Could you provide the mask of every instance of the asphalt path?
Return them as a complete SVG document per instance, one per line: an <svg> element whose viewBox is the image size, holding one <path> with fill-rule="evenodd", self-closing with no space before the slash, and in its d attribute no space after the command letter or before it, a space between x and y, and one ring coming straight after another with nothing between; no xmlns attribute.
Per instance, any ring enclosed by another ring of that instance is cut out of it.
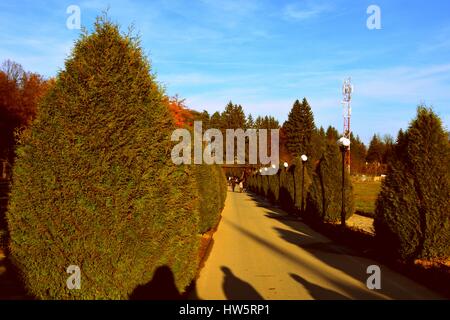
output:
<svg viewBox="0 0 450 320"><path fill-rule="evenodd" d="M357 255L347 248L338 245L300 221L288 216L281 211L272 209L264 201L249 194L229 191L219 227L213 238L214 244L196 283L192 298L207 299L359 299L437 299L442 298L437 294L377 262ZM372 265L380 266L380 277L381 289L367 289L367 279L371 276L367 272L367 268Z"/></svg>

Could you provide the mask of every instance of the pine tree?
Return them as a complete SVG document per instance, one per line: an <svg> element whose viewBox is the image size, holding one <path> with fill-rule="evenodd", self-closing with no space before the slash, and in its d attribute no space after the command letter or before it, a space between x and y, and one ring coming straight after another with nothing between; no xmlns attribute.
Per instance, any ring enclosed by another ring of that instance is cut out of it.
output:
<svg viewBox="0 0 450 320"><path fill-rule="evenodd" d="M210 120L211 118L208 112L209 111L204 110L203 111L199 116L199 120L202 121L203 128L209 129L210 127Z"/></svg>
<svg viewBox="0 0 450 320"><path fill-rule="evenodd" d="M367 152L366 161L370 163L379 163L379 164L383 163L383 158L385 151L385 146L382 140L379 135L375 134L372 138L370 142L369 147Z"/></svg>
<svg viewBox="0 0 450 320"><path fill-rule="evenodd" d="M301 104L297 99L294 103L287 120L284 124L283 127L285 131L287 140L287 147L290 153L296 157L303 154L310 155L312 154L312 137L315 127L313 113L305 97Z"/></svg>
<svg viewBox="0 0 450 320"><path fill-rule="evenodd" d="M375 226L376 236L382 248L392 256L408 260L419 258L449 257L450 253L450 212L449 208L450 190L450 147L447 135L438 116L430 109L420 105L417 112L417 117L411 123L406 132L400 132L393 150L386 177L376 203L375 218Z"/></svg>
<svg viewBox="0 0 450 320"><path fill-rule="evenodd" d="M246 121L246 128L254 128L255 123L254 122L253 118L251 114L249 114Z"/></svg>
<svg viewBox="0 0 450 320"><path fill-rule="evenodd" d="M210 122L210 128L212 128L221 130L224 126L222 122L221 116L219 112L217 111L211 115Z"/></svg>
<svg viewBox="0 0 450 320"><path fill-rule="evenodd" d="M234 104L230 101L225 108L221 115L222 122L224 130L225 129L244 129L246 124L246 120L244 112L242 107L243 106Z"/></svg>
<svg viewBox="0 0 450 320"><path fill-rule="evenodd" d="M362 173L365 167L366 157L366 147L362 141L360 140L359 136L354 136L352 132L350 136L351 146L351 150L350 148L351 156L351 172L356 173Z"/></svg>
<svg viewBox="0 0 450 320"><path fill-rule="evenodd" d="M340 135L337 129L332 126L329 126L326 131L326 137L328 142L332 143L336 143L340 136Z"/></svg>
<svg viewBox="0 0 450 320"><path fill-rule="evenodd" d="M198 250L198 197L191 167L173 165L169 152L174 144L169 138L176 127L165 102L163 92L150 73L150 65L144 57L136 39L129 35L122 35L116 25L104 18L98 18L93 33L81 35L54 86L46 96L30 129L22 135L13 177L13 183L7 217L11 238L10 247L12 260L20 269L31 294L43 299L126 299L137 286L149 282L158 266L167 266L172 270L176 286L181 292L196 275ZM68 276L66 270L71 264L81 268L81 290L69 290L66 284Z"/></svg>
<svg viewBox="0 0 450 320"><path fill-rule="evenodd" d="M325 149L327 142L326 135L324 130L322 126L318 129L314 130L312 138L312 147L313 145L311 157L312 161L310 161L310 167L312 167L315 160L316 159L320 159L325 151Z"/></svg>

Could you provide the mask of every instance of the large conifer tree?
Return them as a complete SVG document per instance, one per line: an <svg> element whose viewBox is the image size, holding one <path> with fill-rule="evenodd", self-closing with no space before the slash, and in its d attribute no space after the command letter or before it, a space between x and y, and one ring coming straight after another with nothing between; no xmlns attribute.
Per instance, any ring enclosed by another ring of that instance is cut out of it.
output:
<svg viewBox="0 0 450 320"><path fill-rule="evenodd" d="M441 120L432 110L421 106L418 110L416 119L412 121L406 133L400 132L396 144L392 153L387 175L376 203L375 229L377 237L385 250L394 256L409 260L419 258L448 257L450 253L450 164L450 147L447 133L443 128Z"/></svg>
<svg viewBox="0 0 450 320"><path fill-rule="evenodd" d="M284 123L283 127L286 134L286 138L287 140L286 145L290 153L295 156L299 156L303 154L310 156L312 153L312 138L315 128L313 113L309 104L305 97L301 103L297 100L296 100L288 116L288 120Z"/></svg>
<svg viewBox="0 0 450 320"><path fill-rule="evenodd" d="M176 284L181 291L190 283L196 273L197 266L198 200L192 168L172 164L170 154L172 144L170 137L175 126L163 98L163 92L150 73L150 65L144 57L136 39L120 33L118 27L104 18L98 18L93 34L84 34L76 44L63 70L58 75L54 86L46 97L31 128L22 136L14 171L13 184L7 216L11 238L10 248L13 261L20 268L29 291L39 298L68 299L127 298L136 286L150 281L156 268L166 265L172 270ZM71 264L81 268L81 290L69 290L65 283L69 276L65 271Z"/></svg>

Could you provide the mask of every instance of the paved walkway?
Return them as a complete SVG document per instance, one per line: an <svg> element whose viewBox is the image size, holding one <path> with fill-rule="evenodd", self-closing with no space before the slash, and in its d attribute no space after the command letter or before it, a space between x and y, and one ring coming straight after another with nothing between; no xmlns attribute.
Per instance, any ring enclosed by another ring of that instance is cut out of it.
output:
<svg viewBox="0 0 450 320"><path fill-rule="evenodd" d="M210 299L431 299L440 297L426 288L381 265L381 290L369 290L366 286L366 281L369 276L366 272L368 266L377 263L368 259L356 256L348 249L338 246L300 221L296 221L280 212L276 212L268 208L262 200L254 199L249 194L228 192L227 198L222 220L213 238L214 242L210 255L202 270L191 298Z"/></svg>

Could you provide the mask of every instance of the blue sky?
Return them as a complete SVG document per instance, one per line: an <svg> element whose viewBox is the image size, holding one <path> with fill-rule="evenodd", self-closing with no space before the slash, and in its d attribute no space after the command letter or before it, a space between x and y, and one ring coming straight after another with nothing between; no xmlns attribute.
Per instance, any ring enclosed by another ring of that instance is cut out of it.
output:
<svg viewBox="0 0 450 320"><path fill-rule="evenodd" d="M344 79L351 75L355 87L352 118L352 130L366 142L376 133L396 135L398 130L406 127L415 114L417 105L423 102L432 106L448 126L450 116L450 2L438 0L421 1L377 0L314 0L266 1L262 0L134 1L97 0L89 1L6 1L0 2L0 60L11 59L21 63L25 69L53 77L64 66L64 62L80 32L66 28L67 8L71 4L80 6L82 25L90 28L96 16L109 6L109 18L119 23L125 32L131 23L141 36L143 48L152 62L153 70L170 95L177 94L186 100L188 106L194 109L211 111L222 110L229 100L242 105L246 112L255 115L273 115L281 121L285 120L294 100L307 97L312 107L317 125L333 125L342 131L341 87ZM366 27L367 9L373 3L381 8L381 30L370 30Z"/></svg>

